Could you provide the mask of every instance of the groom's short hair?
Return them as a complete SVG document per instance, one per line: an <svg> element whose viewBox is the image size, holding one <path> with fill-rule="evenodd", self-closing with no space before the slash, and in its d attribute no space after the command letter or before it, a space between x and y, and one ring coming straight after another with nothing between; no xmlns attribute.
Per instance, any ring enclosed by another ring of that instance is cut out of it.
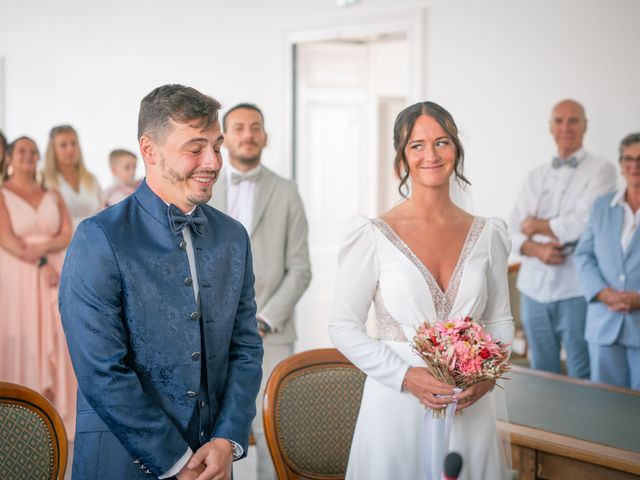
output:
<svg viewBox="0 0 640 480"><path fill-rule="evenodd" d="M217 100L200 92L194 88L176 84L168 84L156 88L144 97L141 102L138 120L138 140L144 135L152 137L156 142L161 142L171 128L170 120L180 123L194 123L196 127L204 129L210 127L218 121L218 115L221 105Z"/></svg>

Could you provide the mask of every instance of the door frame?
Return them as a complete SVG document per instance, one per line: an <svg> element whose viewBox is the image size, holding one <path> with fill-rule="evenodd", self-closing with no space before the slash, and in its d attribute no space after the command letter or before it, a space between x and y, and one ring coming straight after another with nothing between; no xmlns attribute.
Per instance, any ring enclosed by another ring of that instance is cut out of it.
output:
<svg viewBox="0 0 640 480"><path fill-rule="evenodd" d="M283 138L286 151L286 173L289 178L296 179L296 143L297 139L296 124L297 116L295 101L297 94L296 90L297 78L296 51L297 45L305 43L327 41L336 41L348 39L368 38L378 36L403 34L409 44L410 54L410 62L407 66L410 70L409 103L424 100L426 91L426 66L425 62L426 42L426 10L422 8L416 8L373 17L363 17L347 25L329 27L325 28L287 32L285 42L285 100L284 133Z"/></svg>

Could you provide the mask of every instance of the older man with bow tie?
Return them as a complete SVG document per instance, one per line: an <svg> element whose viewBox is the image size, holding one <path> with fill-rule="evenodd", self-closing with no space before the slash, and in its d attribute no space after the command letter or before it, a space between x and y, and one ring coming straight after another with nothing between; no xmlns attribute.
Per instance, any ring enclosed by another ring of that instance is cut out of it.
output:
<svg viewBox="0 0 640 480"><path fill-rule="evenodd" d="M573 250L586 226L591 206L596 198L614 189L616 184L615 168L612 163L588 153L583 147L583 140L587 125L585 110L581 104L573 100L563 100L552 109L550 130L557 147L557 153L551 162L537 167L528 174L518 197L509 222L513 243L513 252L523 257L517 283L521 296L521 316L530 349L532 368L561 373L560 350L563 344L567 357L567 370L570 377L589 378L589 361L587 345L584 339L585 318L587 306L573 260Z"/></svg>
<svg viewBox="0 0 640 480"><path fill-rule="evenodd" d="M276 478L264 435L262 421L262 399L265 383L274 367L281 361L293 353L293 343L295 339L294 307L310 283L311 275L307 238L308 226L302 202L294 182L280 177L261 164L261 153L267 143L263 114L259 108L252 104L243 103L230 108L223 117L224 146L228 149L229 163L223 171L221 181L216 184L210 205L227 213L244 225L250 237L256 279L255 283L258 325L264 341L263 381L257 403L257 415L252 427L258 450L258 480L268 480Z"/></svg>

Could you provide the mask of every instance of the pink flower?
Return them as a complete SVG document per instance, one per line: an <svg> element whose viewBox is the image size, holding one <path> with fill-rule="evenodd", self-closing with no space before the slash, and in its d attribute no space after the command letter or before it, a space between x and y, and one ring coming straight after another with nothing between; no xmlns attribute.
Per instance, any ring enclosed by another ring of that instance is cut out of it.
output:
<svg viewBox="0 0 640 480"><path fill-rule="evenodd" d="M461 372L465 375L472 375L477 373L481 371L482 362L477 358L473 359L468 359L461 363L460 368Z"/></svg>
<svg viewBox="0 0 640 480"><path fill-rule="evenodd" d="M505 361L508 347L493 339L483 328L480 324L473 322L469 316L464 318L450 319L444 322L424 323L417 328L413 346L414 351L424 360L436 378L447 383L458 386L463 388L483 379L494 379L499 377L510 368Z"/></svg>

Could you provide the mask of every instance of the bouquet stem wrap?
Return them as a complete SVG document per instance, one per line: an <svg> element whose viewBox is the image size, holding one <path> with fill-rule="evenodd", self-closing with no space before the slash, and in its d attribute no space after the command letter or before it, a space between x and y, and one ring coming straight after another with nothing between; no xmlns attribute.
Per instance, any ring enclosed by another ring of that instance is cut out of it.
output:
<svg viewBox="0 0 640 480"><path fill-rule="evenodd" d="M447 405L444 418L432 414L429 410L425 410L423 421L423 436L426 452L435 451L435 455L424 454L423 458L423 467L427 479L438 479L442 478L442 474L443 464L445 457L449 452L451 432L458 402L454 401ZM453 392L456 394L463 392L461 388L456 387ZM439 459L435 466L431 464L431 458ZM435 425L437 432L432 432Z"/></svg>

